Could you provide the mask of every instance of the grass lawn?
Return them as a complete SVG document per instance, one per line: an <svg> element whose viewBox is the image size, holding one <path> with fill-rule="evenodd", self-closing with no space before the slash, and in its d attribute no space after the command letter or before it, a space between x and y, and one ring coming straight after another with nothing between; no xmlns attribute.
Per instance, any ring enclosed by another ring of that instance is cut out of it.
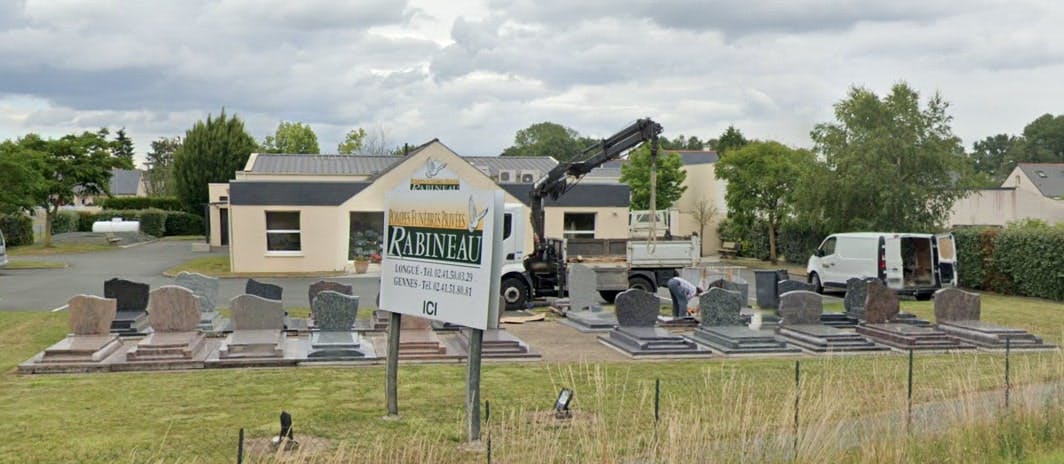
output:
<svg viewBox="0 0 1064 464"><path fill-rule="evenodd" d="M276 435L280 410L292 412L297 436L327 438L329 448L315 456L320 462L482 462L486 456L461 451L465 365L400 365L399 377L400 421L385 421L383 366L267 369L210 369L197 371L23 376L11 372L16 365L64 336L67 313L0 312L0 418L0 435L18 438L0 443L0 462L233 462L238 428L245 427L251 440ZM496 462L622 462L649 455L648 462L705 462L706 456L717 456L721 462L750 458L754 448L789 447L794 403L794 358L718 359L597 363L485 363L482 376L483 395L491 404L492 419L484 425L491 432ZM801 403L802 407L801 462L895 462L908 449L910 462L1025 462L1054 462L1064 441L1064 427L1054 422L1063 408L1049 406L1048 428L1018 428L1024 454L998 454L1001 429L973 407L966 418L975 430L911 438L897 428L870 434L882 447L858 447L831 454L838 423L878 412L905 410L908 358L901 355L801 357ZM913 400L918 405L973 393L999 390L1003 383L1004 358L1000 353L917 354ZM1028 328L1057 342L1064 331L1064 303L987 295L983 301L983 319ZM1013 354L1011 380L1013 387L1064 381L1064 354ZM562 385L575 389L574 420L558 424L544 416ZM655 440L654 380L661 379L660 420ZM927 317L927 303L905 302L906 309ZM757 436L783 437L754 445L746 441Z"/></svg>
<svg viewBox="0 0 1064 464"><path fill-rule="evenodd" d="M180 236L166 236L159 239L159 240L164 241L201 241L205 240L205 236L201 235L182 235Z"/></svg>
<svg viewBox="0 0 1064 464"><path fill-rule="evenodd" d="M221 277L226 276L230 274L230 267L228 254L223 256L209 256L193 258L181 264L164 271L164 275L175 276L181 272L194 272L210 276Z"/></svg>
<svg viewBox="0 0 1064 464"><path fill-rule="evenodd" d="M68 267L65 263L61 262L37 260L10 260L5 268L8 269L58 269Z"/></svg>
<svg viewBox="0 0 1064 464"><path fill-rule="evenodd" d="M7 248L8 256L42 256L63 254L92 252L117 249L117 247L104 243L54 243L49 248L40 243Z"/></svg>

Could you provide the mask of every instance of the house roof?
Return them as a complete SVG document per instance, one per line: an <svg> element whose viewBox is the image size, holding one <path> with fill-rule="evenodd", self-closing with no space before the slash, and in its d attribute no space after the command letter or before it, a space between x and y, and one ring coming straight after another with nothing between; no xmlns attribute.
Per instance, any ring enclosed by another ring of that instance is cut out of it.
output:
<svg viewBox="0 0 1064 464"><path fill-rule="evenodd" d="M379 177L401 162L405 157L395 156L327 155L283 154L257 154L251 169L253 173L296 175L346 175ZM486 170L489 176L497 176L500 170L537 171L543 175L559 163L551 157L467 156L462 158L474 166ZM406 156L413 155L435 140L411 150Z"/></svg>
<svg viewBox="0 0 1064 464"><path fill-rule="evenodd" d="M584 183L572 185L569 191L554 201L548 197L544 201L544 206L579 207L627 207L630 202L630 187L625 184L605 184ZM526 205L530 203L529 193L533 184L515 183L503 183L498 185Z"/></svg>
<svg viewBox="0 0 1064 464"><path fill-rule="evenodd" d="M1056 199L1064 198L1064 163L1022 163L1017 165L1045 197Z"/></svg>
<svg viewBox="0 0 1064 464"><path fill-rule="evenodd" d="M363 181L351 182L324 182L320 181L294 182L230 181L229 186L229 204L234 205L248 205L333 206L340 205L358 193L372 183Z"/></svg>
<svg viewBox="0 0 1064 464"><path fill-rule="evenodd" d="M128 195L133 196L137 195L141 181L142 172L138 170L113 169L111 178L109 184L109 188L111 195Z"/></svg>
<svg viewBox="0 0 1064 464"><path fill-rule="evenodd" d="M682 161L685 166L716 163L719 159L718 154L714 151L678 150L667 150L667 152L680 154ZM588 173L586 177L597 178L619 178L621 174L621 167L628 159L617 159L606 163Z"/></svg>

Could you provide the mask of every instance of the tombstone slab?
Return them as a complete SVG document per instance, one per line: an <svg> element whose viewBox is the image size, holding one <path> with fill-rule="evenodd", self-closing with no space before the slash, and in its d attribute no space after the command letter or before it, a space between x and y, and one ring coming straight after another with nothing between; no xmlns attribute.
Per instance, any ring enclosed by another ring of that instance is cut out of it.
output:
<svg viewBox="0 0 1064 464"><path fill-rule="evenodd" d="M936 321L978 321L981 317L981 303L979 295L954 288L944 288L936 291L933 296L934 302L934 310Z"/></svg>
<svg viewBox="0 0 1064 464"><path fill-rule="evenodd" d="M219 291L219 279L201 274L190 272L180 272L175 279L175 284L188 289L192 291L200 301L201 316L198 326L199 330L208 333L221 333L228 324L228 319L224 318L216 309Z"/></svg>
<svg viewBox="0 0 1064 464"><path fill-rule="evenodd" d="M600 332L605 332L610 330L617 326L618 322L614 313L605 311L597 311L586 310L582 311L569 311L564 314L565 318L558 321L583 333Z"/></svg>
<svg viewBox="0 0 1064 464"><path fill-rule="evenodd" d="M607 334L599 337L600 342L612 347L632 357L663 356L708 356L709 352L693 342L662 328L655 327L655 322L660 311L660 302L656 295L637 289L630 289L617 296L615 308L619 325Z"/></svg>
<svg viewBox="0 0 1064 464"><path fill-rule="evenodd" d="M743 302L741 293L714 286L709 288L706 292L699 296L701 327L720 326L738 326L743 324L741 313Z"/></svg>
<svg viewBox="0 0 1064 464"><path fill-rule="evenodd" d="M117 303L115 299L86 295L78 295L68 300L70 334L59 342L44 350L40 357L40 364L100 363L121 347L119 336L110 332L112 321L116 314Z"/></svg>
<svg viewBox="0 0 1064 464"><path fill-rule="evenodd" d="M505 329L488 329L483 332L482 345L482 357L486 359L536 359L542 356L538 353L532 350L528 344ZM469 351L470 337L470 328L458 331L456 338L460 347L467 352Z"/></svg>
<svg viewBox="0 0 1064 464"><path fill-rule="evenodd" d="M219 359L255 358L279 358L284 356L285 340L284 329L284 314L283 305L280 300L269 299L249 294L244 294L233 298L230 303L232 314L233 331L226 339L219 351Z"/></svg>
<svg viewBox="0 0 1064 464"><path fill-rule="evenodd" d="M622 327L652 327L656 324L660 310L660 301L656 295L639 289L629 289L619 294L615 301L615 311L618 325Z"/></svg>
<svg viewBox="0 0 1064 464"><path fill-rule="evenodd" d="M858 333L876 342L904 351L912 350L921 351L931 350L942 351L964 350L974 348L972 344L964 343L955 338L950 336L945 332L936 328L915 326L909 324L893 322L894 323L865 323L855 328Z"/></svg>
<svg viewBox="0 0 1064 464"><path fill-rule="evenodd" d="M361 338L353 329L357 317L359 298L331 290L319 290L313 298L312 309L315 325L318 331L311 333L311 349L308 355L309 359L325 359L366 358L365 354L361 349Z"/></svg>
<svg viewBox="0 0 1064 464"><path fill-rule="evenodd" d="M200 299L190 290L184 287L173 285L166 285L150 292L149 307L149 318L154 331L138 342L126 355L126 361L131 362L150 361L154 362L175 361L190 361L197 357L204 346L204 335L197 330L201 316Z"/></svg>
<svg viewBox="0 0 1064 464"><path fill-rule="evenodd" d="M569 310L574 311L590 310L598 305L597 300L598 293L597 284L597 277L595 271L590 267L583 264L575 263L568 266L567 275L570 301Z"/></svg>
<svg viewBox="0 0 1064 464"><path fill-rule="evenodd" d="M979 320L981 313L980 295L951 288L935 291L934 300L936 320L936 327L951 336L964 342L973 344L982 349L996 351L1008 349L1027 350L1056 350L1057 346L1044 343L1041 337L1028 333L1025 329L1007 327Z"/></svg>
<svg viewBox="0 0 1064 464"><path fill-rule="evenodd" d="M836 353L885 351L890 348L875 343L853 331L817 324L781 325L777 333L791 344L815 353Z"/></svg>
<svg viewBox="0 0 1064 464"><path fill-rule="evenodd" d="M812 291L804 290L794 290L780 294L779 300L779 305L777 313L782 318L781 325L800 325L819 324L821 315L823 311L822 296Z"/></svg>
<svg viewBox="0 0 1064 464"><path fill-rule="evenodd" d="M712 281L707 285L706 289L713 288L721 288L725 290L734 291L740 293L741 305L743 307L747 306L749 299L749 284L744 282L737 282L724 279L717 279Z"/></svg>
<svg viewBox="0 0 1064 464"><path fill-rule="evenodd" d="M332 291L344 295L353 296L353 286L333 281L320 280L313 283L308 287L308 306L313 307L314 298L322 291Z"/></svg>
<svg viewBox="0 0 1064 464"><path fill-rule="evenodd" d="M791 354L800 352L800 350L789 346L784 342L776 338L772 332L767 330L753 330L746 326L741 312L742 306L741 294L718 287L711 287L708 291L700 296L700 305L702 318L701 325L686 339L728 355L761 354Z"/></svg>
<svg viewBox="0 0 1064 464"><path fill-rule="evenodd" d="M846 314L858 319L864 319L865 307L865 302L867 298L867 291L868 279L854 278L849 278L846 283L846 293L844 299L844 306Z"/></svg>
<svg viewBox="0 0 1064 464"><path fill-rule="evenodd" d="M873 280L866 284L866 298L864 307L865 315L865 320L870 323L886 323L894 320L900 310L900 303L895 291L887 287L881 282L877 280Z"/></svg>
<svg viewBox="0 0 1064 464"><path fill-rule="evenodd" d="M150 288L148 284L113 278L104 282L104 297L117 300L115 319L112 321L111 332L125 336L134 336L143 335L147 332L148 322L146 310Z"/></svg>
<svg viewBox="0 0 1064 464"><path fill-rule="evenodd" d="M781 280L777 283L777 293L781 296L785 293L797 290L815 292L815 287L811 284L802 281L791 279L787 279Z"/></svg>
<svg viewBox="0 0 1064 464"><path fill-rule="evenodd" d="M249 279L246 284L245 291L246 294L254 295L269 300L282 300L283 292L283 288L278 285L260 282L253 279Z"/></svg>

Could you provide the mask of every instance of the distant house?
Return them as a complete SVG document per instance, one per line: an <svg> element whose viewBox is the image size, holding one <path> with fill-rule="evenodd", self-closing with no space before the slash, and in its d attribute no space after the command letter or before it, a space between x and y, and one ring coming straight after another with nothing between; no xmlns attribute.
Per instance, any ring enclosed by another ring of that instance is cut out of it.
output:
<svg viewBox="0 0 1064 464"><path fill-rule="evenodd" d="M505 203L523 210L521 225L526 228L526 251L532 248L531 226L528 220L529 193L533 183L559 164L551 157L460 156L438 140L432 140L401 156L305 155L253 154L231 182L209 184L210 243L214 246L229 245L231 269L236 272L309 272L346 270L351 264L351 241L360 231L383 230L385 196L430 159L447 164L448 168L482 189L501 188ZM611 165L592 172L563 196L545 201L545 228L548 237L627 238L630 189L616 180L620 170ZM716 161L715 154L692 156L688 177L690 198L696 198L702 191L714 188L712 169L705 169L707 162ZM707 235L716 236L716 224L707 227ZM690 219L685 217L681 222L689 226Z"/></svg>
<svg viewBox="0 0 1064 464"><path fill-rule="evenodd" d="M111 178L109 182L110 197L140 197L147 196L147 191L146 180L143 171L137 170L113 169ZM97 198L93 195L84 193L76 188L73 207L100 206Z"/></svg>
<svg viewBox="0 0 1064 464"><path fill-rule="evenodd" d="M977 190L967 197L957 201L952 208L949 221L951 226L978 225L994 225L1003 226L1010 222L1026 219L1038 219L1051 224L1064 221L1064 163L1021 163L1009 174L1000 187Z"/></svg>

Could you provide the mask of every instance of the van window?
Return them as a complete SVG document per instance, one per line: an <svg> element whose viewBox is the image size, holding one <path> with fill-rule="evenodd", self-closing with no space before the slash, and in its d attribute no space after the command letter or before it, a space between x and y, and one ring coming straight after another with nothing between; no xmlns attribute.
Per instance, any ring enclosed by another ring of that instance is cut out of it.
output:
<svg viewBox="0 0 1064 464"><path fill-rule="evenodd" d="M832 255L835 253L836 241L836 237L830 237L821 245L820 249L825 257L826 256Z"/></svg>
<svg viewBox="0 0 1064 464"><path fill-rule="evenodd" d="M503 239L507 239L512 235L513 229L513 214L505 214L504 216L503 235Z"/></svg>
<svg viewBox="0 0 1064 464"><path fill-rule="evenodd" d="M951 260L955 259L955 250L953 241L952 237L948 236L938 237L938 245L939 255L941 259L946 260Z"/></svg>

